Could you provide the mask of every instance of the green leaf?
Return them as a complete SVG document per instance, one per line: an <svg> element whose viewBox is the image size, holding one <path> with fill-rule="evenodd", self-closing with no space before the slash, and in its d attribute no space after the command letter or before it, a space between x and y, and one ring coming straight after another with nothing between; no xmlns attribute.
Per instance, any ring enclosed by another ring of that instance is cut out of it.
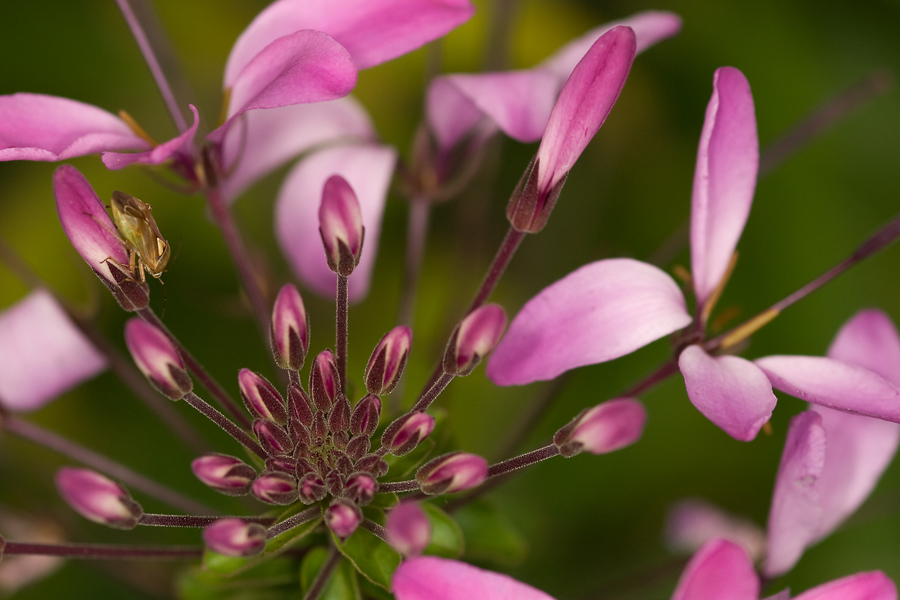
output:
<svg viewBox="0 0 900 600"><path fill-rule="evenodd" d="M334 542L341 551L364 577L387 590L391 590L391 579L394 572L399 565L401 560L400 555L385 542L366 530L359 527L342 545L336 536L332 535Z"/></svg>
<svg viewBox="0 0 900 600"><path fill-rule="evenodd" d="M500 566L511 567L520 564L527 555L527 541L525 537L505 514L486 502L474 502L454 513L454 518L462 530L466 544L466 556L470 559L493 563Z"/></svg>
<svg viewBox="0 0 900 600"><path fill-rule="evenodd" d="M349 561L342 560L335 569L318 600L361 600L362 596L355 570ZM301 566L300 575L301 586L305 595L316 576L321 570L327 558L328 550L323 547L316 547L305 556Z"/></svg>
<svg viewBox="0 0 900 600"><path fill-rule="evenodd" d="M377 493L374 497L371 503L366 507L370 507L383 509L387 509L395 507L399 504L399 496L395 493Z"/></svg>
<svg viewBox="0 0 900 600"><path fill-rule="evenodd" d="M432 504L422 503L421 505L432 527L432 534L430 544L425 548L424 553L449 558L456 558L462 554L465 547L463 533L459 525L448 514Z"/></svg>
<svg viewBox="0 0 900 600"><path fill-rule="evenodd" d="M298 588L297 561L283 557L267 562L250 572L237 577L221 574L203 567L195 567L182 572L177 582L178 597L187 600L289 600L296 592ZM213 563L218 559L212 558Z"/></svg>

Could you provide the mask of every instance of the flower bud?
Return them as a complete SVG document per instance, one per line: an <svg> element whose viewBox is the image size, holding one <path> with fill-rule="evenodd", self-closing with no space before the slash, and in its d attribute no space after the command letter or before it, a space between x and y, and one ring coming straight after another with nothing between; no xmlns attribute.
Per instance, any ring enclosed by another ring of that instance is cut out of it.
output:
<svg viewBox="0 0 900 600"><path fill-rule="evenodd" d="M360 207L354 191L346 180L339 175L333 175L325 182L319 213L320 232L325 249L327 263L331 270L343 276L350 276L359 261L363 245L364 231Z"/></svg>
<svg viewBox="0 0 900 600"><path fill-rule="evenodd" d="M121 486L104 476L91 470L82 468L63 467L56 474L56 486L65 501L77 512L89 520L118 529L133 529L143 514L141 506L131 498L128 492Z"/></svg>
<svg viewBox="0 0 900 600"><path fill-rule="evenodd" d="M361 399L354 408L350 420L350 432L355 436L363 436L368 437L372 435L376 429L380 418L381 408L381 401L373 392Z"/></svg>
<svg viewBox="0 0 900 600"><path fill-rule="evenodd" d="M292 384L288 386L287 402L291 420L299 423L308 429L312 426L315 411L309 397L299 384Z"/></svg>
<svg viewBox="0 0 900 600"><path fill-rule="evenodd" d="M191 378L187 373L180 355L168 336L156 327L138 318L132 318L125 325L125 341L131 355L139 369L157 390L172 400L178 400L191 391L193 386Z"/></svg>
<svg viewBox="0 0 900 600"><path fill-rule="evenodd" d="M295 459L295 470L298 478L301 479L307 474L316 472L316 467L306 458L300 457Z"/></svg>
<svg viewBox="0 0 900 600"><path fill-rule="evenodd" d="M267 471L260 475L252 484L252 492L258 499L269 504L282 505L292 504L298 497L298 483L296 479L289 474L278 471Z"/></svg>
<svg viewBox="0 0 900 600"><path fill-rule="evenodd" d="M309 389L314 403L320 411L325 412L329 411L339 391L339 386L337 369L333 353L326 349L318 354L310 371Z"/></svg>
<svg viewBox="0 0 900 600"><path fill-rule="evenodd" d="M343 475L336 469L332 469L324 478L325 485L328 492L333 496L340 496L343 489L345 480Z"/></svg>
<svg viewBox="0 0 900 600"><path fill-rule="evenodd" d="M556 433L553 440L561 455L567 457L575 456L584 450L594 454L602 454L614 451L636 442L641 436L646 419L646 412L643 406L637 399L622 398L608 401L589 409L583 411L568 424Z"/></svg>
<svg viewBox="0 0 900 600"><path fill-rule="evenodd" d="M411 413L397 419L386 428L382 436L382 446L387 447L390 452L397 456L402 456L410 452L426 437L431 433L435 424L434 418L425 413Z"/></svg>
<svg viewBox="0 0 900 600"><path fill-rule="evenodd" d="M191 466L193 472L198 479L208 486L226 495L235 496L247 494L250 490L251 485L256 476L256 472L253 468L237 458L221 454L208 454L192 461Z"/></svg>
<svg viewBox="0 0 900 600"><path fill-rule="evenodd" d="M360 509L349 500L342 498L336 498L325 512L324 519L327 525L342 541L349 537L358 527L362 519L362 515Z"/></svg>
<svg viewBox="0 0 900 600"><path fill-rule="evenodd" d="M212 551L226 556L251 557L259 554L265 549L267 532L265 527L257 523L250 523L238 518L224 518L216 521L204 529L202 534L205 545Z"/></svg>
<svg viewBox="0 0 900 600"><path fill-rule="evenodd" d="M373 352L367 364L364 377L367 390L370 394L383 395L389 394L400 381L410 350L412 331L407 326L398 326L383 336Z"/></svg>
<svg viewBox="0 0 900 600"><path fill-rule="evenodd" d="M321 444L328 432L328 426L324 412L317 412L315 418L311 432L314 443Z"/></svg>
<svg viewBox="0 0 900 600"><path fill-rule="evenodd" d="M356 470L368 472L377 478L386 474L389 469L389 464L376 454L368 454L357 460L355 466Z"/></svg>
<svg viewBox="0 0 900 600"><path fill-rule="evenodd" d="M263 419L258 419L253 422L252 430L268 455L283 456L290 454L293 449L293 442L289 434L275 422Z"/></svg>
<svg viewBox="0 0 900 600"><path fill-rule="evenodd" d="M296 472L296 461L292 458L281 456L271 456L265 460L265 466L267 471L278 471L294 475Z"/></svg>
<svg viewBox="0 0 900 600"><path fill-rule="evenodd" d="M299 498L303 503L308 505L323 499L327 492L324 480L315 472L311 472L304 475L299 482Z"/></svg>
<svg viewBox="0 0 900 600"><path fill-rule="evenodd" d="M349 457L354 460L357 460L367 453L371 447L371 439L367 436L360 436L350 440L346 448L346 452Z"/></svg>
<svg viewBox="0 0 900 600"><path fill-rule="evenodd" d="M357 472L349 476L346 481L344 487L344 496L348 498L359 506L364 506L370 503L379 489L378 483L370 474L363 472Z"/></svg>
<svg viewBox="0 0 900 600"><path fill-rule="evenodd" d="M499 341L506 327L507 319L504 309L497 304L487 304L468 314L457 327L451 336L443 357L443 367L445 372L453 375L462 376L470 374L486 355L492 351Z"/></svg>
<svg viewBox="0 0 900 600"><path fill-rule="evenodd" d="M420 555L430 542L432 531L431 523L418 503L412 502L406 502L399 505L388 513L386 524L386 529L388 542L404 557Z"/></svg>
<svg viewBox="0 0 900 600"><path fill-rule="evenodd" d="M260 375L245 368L240 370L238 378L239 382L240 393L247 408L251 413L255 417L283 424L287 421L287 411L285 403L278 391L273 385Z"/></svg>
<svg viewBox="0 0 900 600"><path fill-rule="evenodd" d="M309 344L309 319L301 297L295 286L291 284L285 284L278 293L273 308L270 329L270 338L275 362L283 369L296 371L302 368Z"/></svg>
<svg viewBox="0 0 900 600"><path fill-rule="evenodd" d="M473 454L454 452L436 458L420 468L417 472L415 477L423 492L430 495L435 495L462 491L479 485L486 479L488 472L487 461L481 457Z"/></svg>
<svg viewBox="0 0 900 600"><path fill-rule="evenodd" d="M342 393L333 406L329 414L329 430L334 433L346 431L349 426L351 413L350 403Z"/></svg>

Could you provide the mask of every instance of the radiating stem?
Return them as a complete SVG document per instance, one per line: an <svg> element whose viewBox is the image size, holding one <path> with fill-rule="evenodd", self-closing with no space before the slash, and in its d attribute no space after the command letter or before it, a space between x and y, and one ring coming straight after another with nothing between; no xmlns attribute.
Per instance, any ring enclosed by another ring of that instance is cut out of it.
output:
<svg viewBox="0 0 900 600"><path fill-rule="evenodd" d="M341 391L346 394L347 392L346 382L348 343L349 332L348 328L349 310L348 277L338 274L337 278L336 301L336 349L335 354L336 366L338 373Z"/></svg>
<svg viewBox="0 0 900 600"><path fill-rule="evenodd" d="M534 399L529 407L524 410L513 427L507 433L504 439L497 447L495 451L497 455L502 456L509 455L518 449L542 420L552 406L555 400L559 398L562 391L572 379L574 371L568 371L550 382L542 389Z"/></svg>
<svg viewBox="0 0 900 600"><path fill-rule="evenodd" d="M254 440L242 429L231 421L224 415L192 392L188 392L184 397L184 401L186 402L208 418L249 450L264 460L267 458L267 455L255 440Z"/></svg>
<svg viewBox="0 0 900 600"><path fill-rule="evenodd" d="M138 525L166 527L193 528L203 528L223 518L238 518L248 522L258 523L265 526L271 525L275 519L271 517L249 517L245 516L233 517L209 516L179 515L153 514L143 514L138 521Z"/></svg>
<svg viewBox="0 0 900 600"><path fill-rule="evenodd" d="M4 555L34 555L63 557L73 559L124 560L193 560L201 557L203 553L203 548L194 546L136 546L101 544L52 544L7 542L4 551Z"/></svg>
<svg viewBox="0 0 900 600"><path fill-rule="evenodd" d="M406 481L381 483L379 487L379 493L395 493L415 491L421 489L417 480L408 480Z"/></svg>
<svg viewBox="0 0 900 600"><path fill-rule="evenodd" d="M444 372L440 376L434 383L418 400L409 412L422 412L427 409L454 378L454 375Z"/></svg>
<svg viewBox="0 0 900 600"><path fill-rule="evenodd" d="M302 600L317 600L324 590L326 584L343 557L339 550L332 544L329 548L329 553L321 569L314 579L309 589Z"/></svg>
<svg viewBox="0 0 900 600"><path fill-rule="evenodd" d="M360 527L370 532L383 541L387 543L387 533L385 528L372 520L366 518L360 523Z"/></svg>
<svg viewBox="0 0 900 600"><path fill-rule="evenodd" d="M422 196L414 196L409 201L409 212L407 228L407 238L404 277L398 314L398 324L412 326L415 318L415 304L423 260L431 209L431 204L428 199Z"/></svg>
<svg viewBox="0 0 900 600"><path fill-rule="evenodd" d="M626 397L634 397L646 392L672 375L678 372L677 357L674 357L655 370L646 377L637 383L620 395Z"/></svg>
<svg viewBox="0 0 900 600"><path fill-rule="evenodd" d="M284 520L272 526L268 529L267 538L270 539L282 534L298 526L313 520L321 516L321 510L318 506L313 506Z"/></svg>

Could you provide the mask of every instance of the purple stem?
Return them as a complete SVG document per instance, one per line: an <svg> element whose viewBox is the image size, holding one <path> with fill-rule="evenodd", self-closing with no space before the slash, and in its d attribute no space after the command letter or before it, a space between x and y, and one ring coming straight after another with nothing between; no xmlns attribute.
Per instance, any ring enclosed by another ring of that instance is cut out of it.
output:
<svg viewBox="0 0 900 600"><path fill-rule="evenodd" d="M267 534L267 539L271 539L296 527L315 519L321 515L321 508L314 506L284 520L270 527Z"/></svg>
<svg viewBox="0 0 900 600"><path fill-rule="evenodd" d="M329 548L329 552L325 562L319 572L314 579L307 593L303 596L303 600L317 600L324 590L325 586L333 572L340 562L343 556L333 543Z"/></svg>
<svg viewBox="0 0 900 600"><path fill-rule="evenodd" d="M414 480L410 480L406 481L394 482L380 483L378 493L390 493L395 492L395 493L415 491L419 490L420 488L418 481Z"/></svg>
<svg viewBox="0 0 900 600"><path fill-rule="evenodd" d="M254 440L242 429L231 421L224 415L192 392L188 392L184 397L184 401L186 402L212 421L237 441L243 445L249 450L264 460L268 457L258 443Z"/></svg>
<svg viewBox="0 0 900 600"><path fill-rule="evenodd" d="M349 309L348 282L348 277L337 273L336 306L336 346L335 357L341 391L346 394L346 379L349 329L348 331Z"/></svg>
<svg viewBox="0 0 900 600"><path fill-rule="evenodd" d="M360 527L368 531L385 542L388 542L386 529L377 523L365 517L360 524Z"/></svg>
<svg viewBox="0 0 900 600"><path fill-rule="evenodd" d="M137 525L167 527L196 528L203 528L223 518L228 518L230 517L212 516L176 515L156 514L143 514L139 520ZM250 517L243 516L236 517L248 522L257 523L266 526L271 525L275 519L271 517Z"/></svg>
<svg viewBox="0 0 900 600"><path fill-rule="evenodd" d="M404 278L398 314L398 324L412 326L415 316L415 299L417 294L430 218L431 204L424 196L416 195L410 199L407 232Z"/></svg>
<svg viewBox="0 0 900 600"><path fill-rule="evenodd" d="M31 555L54 556L77 559L120 560L193 560L201 557L203 553L203 547L179 546L162 547L154 546L134 546L99 544L51 544L7 542L4 551L4 555Z"/></svg>
<svg viewBox="0 0 900 600"><path fill-rule="evenodd" d="M409 412L422 412L427 409L440 394L449 384L453 379L455 375L444 372L440 376L428 390L423 394Z"/></svg>

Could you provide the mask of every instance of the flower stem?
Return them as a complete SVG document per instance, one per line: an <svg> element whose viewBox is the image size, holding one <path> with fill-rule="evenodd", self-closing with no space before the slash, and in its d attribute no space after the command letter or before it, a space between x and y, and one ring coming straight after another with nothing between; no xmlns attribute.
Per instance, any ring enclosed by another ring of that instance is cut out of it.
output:
<svg viewBox="0 0 900 600"><path fill-rule="evenodd" d="M313 506L284 520L270 527L267 534L267 539L271 539L296 527L313 520L321 515L321 510L318 506Z"/></svg>
<svg viewBox="0 0 900 600"><path fill-rule="evenodd" d="M368 531L385 542L388 542L386 529L377 523L365 517L360 524L360 527Z"/></svg>
<svg viewBox="0 0 900 600"><path fill-rule="evenodd" d="M488 472L488 479L492 479L507 474L558 455L559 453L557 446L551 443L551 444L524 454L497 463L489 467Z"/></svg>
<svg viewBox="0 0 900 600"><path fill-rule="evenodd" d="M231 421L224 415L192 392L189 392L183 397L186 402L212 421L237 441L243 445L249 450L264 460L267 458L267 455L257 442L250 437L245 431Z"/></svg>
<svg viewBox="0 0 900 600"><path fill-rule="evenodd" d="M139 520L137 525L167 527L194 528L203 528L225 517L212 516L177 515L155 514L143 514ZM258 523L267 526L274 522L274 518L270 517L250 517L243 516L236 517L248 522Z"/></svg>
<svg viewBox="0 0 900 600"><path fill-rule="evenodd" d="M444 372L440 376L434 383L418 400L409 412L422 412L427 409L440 394L449 384L454 379L454 375Z"/></svg>
<svg viewBox="0 0 900 600"><path fill-rule="evenodd" d="M303 597L303 600L317 600L323 592L326 584L343 557L337 547L332 544L329 548L329 552L325 562L311 584L309 589Z"/></svg>
<svg viewBox="0 0 900 600"><path fill-rule="evenodd" d="M672 375L678 372L677 357L668 361L619 396L634 397L646 392Z"/></svg>
<svg viewBox="0 0 900 600"><path fill-rule="evenodd" d="M398 324L412 326L415 316L415 300L417 293L421 271L431 211L431 204L425 196L417 195L410 199L407 229L407 238L404 277L398 313Z"/></svg>
<svg viewBox="0 0 900 600"><path fill-rule="evenodd" d="M348 277L343 275L337 274L336 305L336 346L335 357L341 391L346 394L346 379L349 331L348 329L349 311Z"/></svg>
<svg viewBox="0 0 900 600"><path fill-rule="evenodd" d="M203 553L203 547L187 546L136 546L101 544L47 544L35 543L7 542L4 551L4 555L31 555L56 556L74 559L118 560L193 560L201 557Z"/></svg>
<svg viewBox="0 0 900 600"><path fill-rule="evenodd" d="M407 492L419 490L420 488L418 481L414 480L406 480L408 481L391 482L381 483L378 492L380 493Z"/></svg>

